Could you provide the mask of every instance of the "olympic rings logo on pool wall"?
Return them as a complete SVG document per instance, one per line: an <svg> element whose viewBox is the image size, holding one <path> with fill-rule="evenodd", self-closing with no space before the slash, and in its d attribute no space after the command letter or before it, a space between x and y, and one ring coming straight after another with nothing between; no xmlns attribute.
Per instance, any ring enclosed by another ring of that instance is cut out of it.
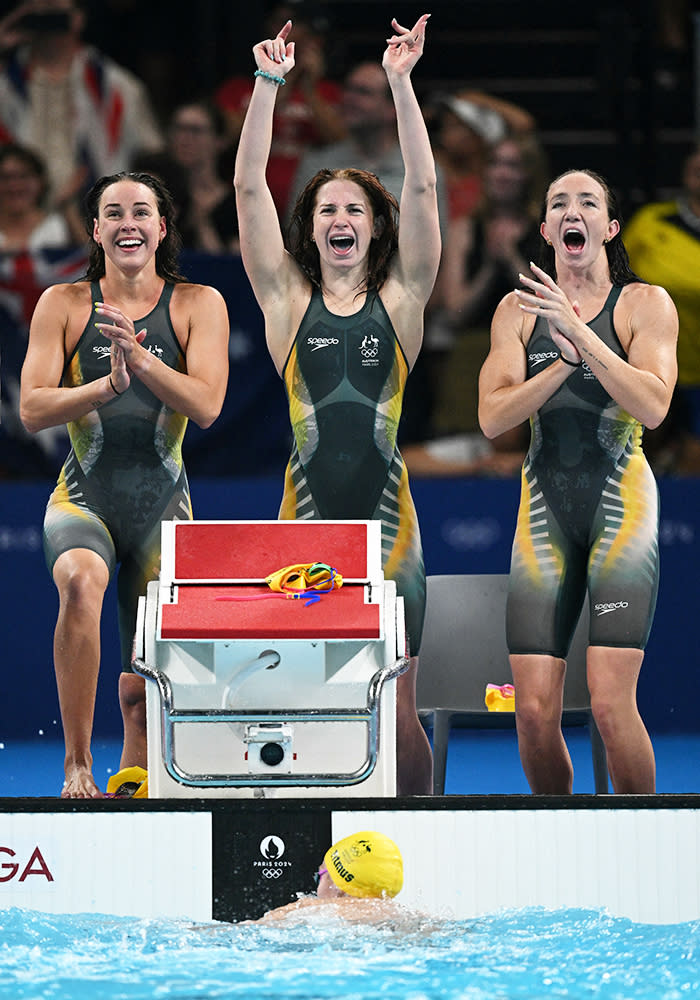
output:
<svg viewBox="0 0 700 1000"><path fill-rule="evenodd" d="M265 868L261 871L264 878L271 879L277 879L282 875L283 869L279 868Z"/></svg>

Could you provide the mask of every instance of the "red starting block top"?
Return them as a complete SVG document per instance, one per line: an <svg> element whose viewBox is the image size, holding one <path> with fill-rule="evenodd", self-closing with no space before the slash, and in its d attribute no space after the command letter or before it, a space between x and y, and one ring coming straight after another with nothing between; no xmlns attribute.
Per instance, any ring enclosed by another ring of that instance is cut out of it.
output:
<svg viewBox="0 0 700 1000"><path fill-rule="evenodd" d="M275 595L265 586L178 585L176 604L163 603L160 638L164 640L205 639L357 639L368 640L381 638L380 604L365 604L363 586L344 587L321 595L320 600L307 606L304 599L290 599L283 595Z"/></svg>
<svg viewBox="0 0 700 1000"><path fill-rule="evenodd" d="M275 571L291 564L321 562L334 566L345 580L377 580L377 574L381 575L380 531L376 522L356 521L192 521L192 522L163 522L163 536L161 581L247 581L263 580Z"/></svg>

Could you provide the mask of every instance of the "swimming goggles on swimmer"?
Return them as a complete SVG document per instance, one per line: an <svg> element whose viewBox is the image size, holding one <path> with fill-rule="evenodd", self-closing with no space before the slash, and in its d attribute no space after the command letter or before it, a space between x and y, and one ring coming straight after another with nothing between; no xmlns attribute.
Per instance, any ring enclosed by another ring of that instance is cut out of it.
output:
<svg viewBox="0 0 700 1000"><path fill-rule="evenodd" d="M328 874L328 870L326 866L322 865L314 875L315 884L318 886L323 875Z"/></svg>

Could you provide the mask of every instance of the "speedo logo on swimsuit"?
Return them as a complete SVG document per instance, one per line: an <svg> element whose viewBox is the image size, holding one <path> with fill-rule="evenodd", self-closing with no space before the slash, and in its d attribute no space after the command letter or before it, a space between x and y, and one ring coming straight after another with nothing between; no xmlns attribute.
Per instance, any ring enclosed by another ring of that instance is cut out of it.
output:
<svg viewBox="0 0 700 1000"><path fill-rule="evenodd" d="M330 346L339 344L339 339L334 337L309 337L306 344L310 345L313 351Z"/></svg>
<svg viewBox="0 0 700 1000"><path fill-rule="evenodd" d="M101 360L109 359L110 357L111 350L110 346L102 345L93 345L92 352L99 356ZM163 352L163 348L156 345L147 345L148 352L157 357L162 359Z"/></svg>
<svg viewBox="0 0 700 1000"><path fill-rule="evenodd" d="M345 882L352 882L355 876L344 867L340 859L338 850L331 855L331 862L334 868Z"/></svg>
<svg viewBox="0 0 700 1000"><path fill-rule="evenodd" d="M593 607L595 612L598 616L622 609L626 609L629 606L627 601L619 601L617 602L597 604Z"/></svg>
<svg viewBox="0 0 700 1000"><path fill-rule="evenodd" d="M528 360L530 364L537 365L543 363L548 360L556 360L559 356L558 352L542 352L528 355Z"/></svg>

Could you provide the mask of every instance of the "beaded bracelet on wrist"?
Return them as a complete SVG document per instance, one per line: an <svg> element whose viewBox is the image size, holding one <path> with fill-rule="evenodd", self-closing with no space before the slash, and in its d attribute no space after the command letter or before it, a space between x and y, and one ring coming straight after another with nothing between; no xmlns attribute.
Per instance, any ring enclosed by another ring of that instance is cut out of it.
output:
<svg viewBox="0 0 700 1000"><path fill-rule="evenodd" d="M284 86L286 82L284 78L259 69L255 71L254 76L268 80L278 86Z"/></svg>

